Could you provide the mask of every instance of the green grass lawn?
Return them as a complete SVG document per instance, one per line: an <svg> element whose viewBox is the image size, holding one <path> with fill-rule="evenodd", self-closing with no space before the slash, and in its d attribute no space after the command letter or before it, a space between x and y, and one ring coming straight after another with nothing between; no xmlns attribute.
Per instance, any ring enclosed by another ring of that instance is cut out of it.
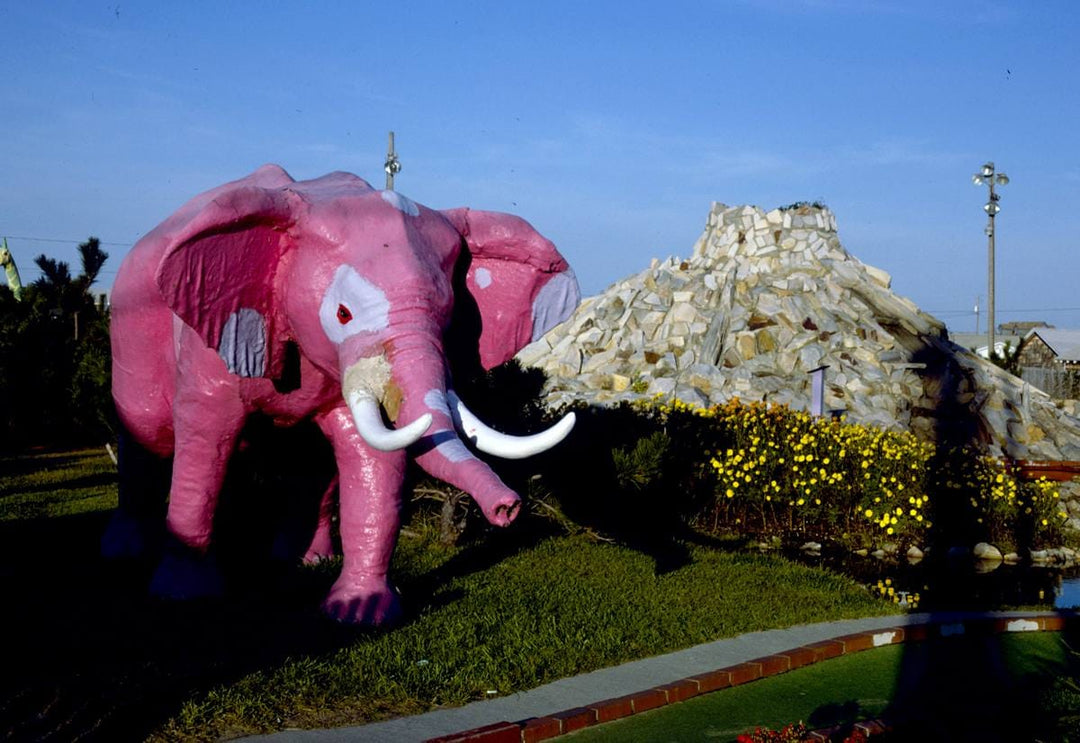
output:
<svg viewBox="0 0 1080 743"><path fill-rule="evenodd" d="M87 451L0 458L0 587L8 610L0 613L5 672L0 679L0 738L70 739L89 734L104 739L208 739L284 728L355 724L527 689L564 676L754 630L898 611L849 579L772 556L688 544L681 565L659 572L650 554L578 535L550 533L550 526L527 521L506 531L488 532L460 547L443 547L419 521L402 538L393 563L394 580L401 590L407 620L393 631L371 632L336 625L320 615L317 605L336 573L335 564L307 569L256 558L231 566L225 576L230 590L222 600L170 604L147 598L146 587L154 563L106 564L98 558L98 542L115 501L115 480L107 454Z"/></svg>
<svg viewBox="0 0 1080 743"><path fill-rule="evenodd" d="M60 452L39 452L17 457L0 457L0 522L26 521L106 511L117 507L116 468L105 449L101 448Z"/></svg>
<svg viewBox="0 0 1080 743"><path fill-rule="evenodd" d="M1056 633L940 638L928 641L884 647L842 657L579 732L566 739L575 743L598 743L607 741L728 743L759 725L775 729L800 720L811 730L887 715L901 715L910 725L893 737L903 740L1067 740L1080 731L1075 722L1055 713L1061 702L1074 708L1080 698L1061 681L1077 671L1075 658L1069 650L1075 639Z"/></svg>

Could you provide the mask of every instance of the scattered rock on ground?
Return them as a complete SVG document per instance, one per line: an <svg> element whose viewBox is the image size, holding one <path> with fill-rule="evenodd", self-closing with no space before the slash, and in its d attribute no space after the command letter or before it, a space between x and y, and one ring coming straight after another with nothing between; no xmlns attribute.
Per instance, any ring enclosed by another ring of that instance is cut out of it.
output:
<svg viewBox="0 0 1080 743"><path fill-rule="evenodd" d="M978 560L991 561L1000 561L1003 559L1002 554L998 548L986 542L979 542L974 547L972 551L973 557Z"/></svg>

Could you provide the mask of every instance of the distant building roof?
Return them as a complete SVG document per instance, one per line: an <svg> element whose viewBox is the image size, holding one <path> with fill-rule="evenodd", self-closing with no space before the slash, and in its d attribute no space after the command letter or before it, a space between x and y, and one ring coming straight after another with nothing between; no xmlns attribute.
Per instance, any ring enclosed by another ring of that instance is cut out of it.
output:
<svg viewBox="0 0 1080 743"><path fill-rule="evenodd" d="M988 358L987 349L987 333L950 333L949 337L951 341L974 352L983 358ZM995 336L995 350L999 355L1003 354L1006 345L1013 350L1018 348L1022 338L1017 335L1006 335L998 333Z"/></svg>
<svg viewBox="0 0 1080 743"><path fill-rule="evenodd" d="M1070 362L1080 362L1080 330L1074 330L1051 328L1033 328L1025 337L1025 341L1033 336L1037 336L1048 346L1060 360Z"/></svg>
<svg viewBox="0 0 1080 743"><path fill-rule="evenodd" d="M1052 328L1055 327L1043 321L1009 321L998 325L998 329L1005 334L1025 336L1027 332L1034 328Z"/></svg>

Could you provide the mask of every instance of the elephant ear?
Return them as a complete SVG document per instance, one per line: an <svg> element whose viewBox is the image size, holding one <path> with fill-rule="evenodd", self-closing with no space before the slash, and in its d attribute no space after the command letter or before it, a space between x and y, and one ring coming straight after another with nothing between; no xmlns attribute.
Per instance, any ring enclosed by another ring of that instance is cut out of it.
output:
<svg viewBox="0 0 1080 743"><path fill-rule="evenodd" d="M460 265L464 267L464 287L475 303L480 322L479 345L479 361L486 370L509 360L523 347L569 317L580 301L580 291L575 277L565 260L552 243L541 235L525 219L509 214L464 209L442 212L461 235L468 252Z"/></svg>
<svg viewBox="0 0 1080 743"><path fill-rule="evenodd" d="M172 311L197 332L220 355L230 372L241 376L279 378L282 374L288 330L275 298L276 275L301 198L286 187L295 182L278 166L265 166L251 175L196 197L159 228L164 245L155 278L159 290Z"/></svg>

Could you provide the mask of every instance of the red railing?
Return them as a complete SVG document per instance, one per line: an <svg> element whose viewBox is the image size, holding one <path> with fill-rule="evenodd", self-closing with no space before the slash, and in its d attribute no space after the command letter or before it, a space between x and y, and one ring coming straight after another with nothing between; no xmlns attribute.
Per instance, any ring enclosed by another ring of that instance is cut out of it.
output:
<svg viewBox="0 0 1080 743"><path fill-rule="evenodd" d="M1019 479L1033 481L1042 478L1052 481L1068 481L1080 476L1080 461L1048 461L1014 460L1009 463L1010 468Z"/></svg>

